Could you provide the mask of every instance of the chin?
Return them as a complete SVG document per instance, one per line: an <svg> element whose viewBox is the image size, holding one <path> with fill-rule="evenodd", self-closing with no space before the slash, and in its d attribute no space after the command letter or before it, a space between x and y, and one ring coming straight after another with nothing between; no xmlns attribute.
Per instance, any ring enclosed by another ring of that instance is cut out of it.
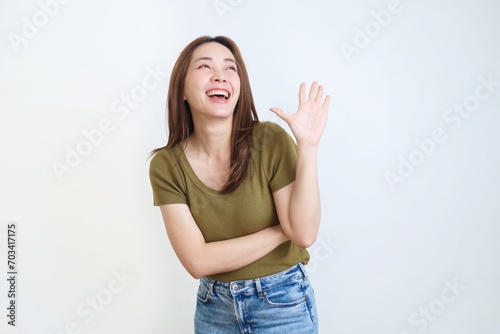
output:
<svg viewBox="0 0 500 334"><path fill-rule="evenodd" d="M225 118L228 117L232 117L235 107L233 106L225 106L221 108L219 108L215 107L208 110L208 114L210 114L216 117L221 117Z"/></svg>

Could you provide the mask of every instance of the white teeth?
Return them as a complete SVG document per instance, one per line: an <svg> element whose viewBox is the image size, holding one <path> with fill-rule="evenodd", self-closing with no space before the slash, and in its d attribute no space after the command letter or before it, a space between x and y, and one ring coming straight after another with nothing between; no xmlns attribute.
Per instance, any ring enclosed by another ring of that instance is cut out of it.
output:
<svg viewBox="0 0 500 334"><path fill-rule="evenodd" d="M226 98L230 97L229 96L228 92L227 92L223 90L211 90L206 93L207 95L208 96L221 95L225 97Z"/></svg>

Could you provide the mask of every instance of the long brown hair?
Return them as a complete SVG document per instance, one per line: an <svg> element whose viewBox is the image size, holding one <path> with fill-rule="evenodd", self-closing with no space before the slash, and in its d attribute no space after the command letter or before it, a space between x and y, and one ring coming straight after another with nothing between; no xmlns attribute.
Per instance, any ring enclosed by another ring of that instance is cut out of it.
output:
<svg viewBox="0 0 500 334"><path fill-rule="evenodd" d="M187 102L183 98L185 79L194 49L208 42L216 42L228 48L234 56L237 66L237 70L240 80L240 94L233 115L231 142L231 148L230 171L228 179L220 192L229 193L237 189L249 173L251 167L252 131L254 124L259 121L254 102L248 75L244 61L239 48L233 40L224 36L203 36L196 39L186 46L177 59L171 74L167 99L168 121L168 138L167 145L156 149L151 152L150 156L165 148L170 148L187 139L194 130L194 126L191 111Z"/></svg>

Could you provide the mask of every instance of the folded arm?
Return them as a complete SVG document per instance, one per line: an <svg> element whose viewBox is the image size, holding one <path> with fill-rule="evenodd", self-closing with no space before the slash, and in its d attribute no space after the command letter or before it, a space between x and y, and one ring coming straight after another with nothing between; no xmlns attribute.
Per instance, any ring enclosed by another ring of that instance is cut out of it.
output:
<svg viewBox="0 0 500 334"><path fill-rule="evenodd" d="M178 258L190 275L197 279L206 276L236 270L252 263L265 256L281 244L289 240L283 231L280 225L270 227L252 234L232 239L207 243L194 219L188 206L184 204L170 204L160 206L168 237Z"/></svg>

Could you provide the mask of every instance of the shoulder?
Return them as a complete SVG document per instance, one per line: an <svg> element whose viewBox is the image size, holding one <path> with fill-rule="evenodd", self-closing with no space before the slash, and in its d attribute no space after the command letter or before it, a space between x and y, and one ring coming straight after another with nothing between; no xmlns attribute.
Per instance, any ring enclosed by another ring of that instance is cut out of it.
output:
<svg viewBox="0 0 500 334"><path fill-rule="evenodd" d="M178 145L168 148L164 147L157 151L153 156L151 160L151 164L156 163L163 161L169 161L175 159L177 159L178 151Z"/></svg>
<svg viewBox="0 0 500 334"><path fill-rule="evenodd" d="M277 124L272 122L263 122L255 125L253 134L254 154L255 158L258 158L260 163L271 170L273 170L278 162L286 158L293 160L296 156L296 143L284 128Z"/></svg>
<svg viewBox="0 0 500 334"><path fill-rule="evenodd" d="M264 132L270 131L279 133L280 132L286 132L279 124L269 121L264 121L262 122L258 122L258 123L254 125L254 129L253 130L254 135L262 134Z"/></svg>
<svg viewBox="0 0 500 334"><path fill-rule="evenodd" d="M154 205L159 205L177 203L182 203L186 204L186 184L180 160L180 152L182 152L181 147L177 145L171 148L163 148L156 152L156 154L151 158L149 172L150 180L153 191Z"/></svg>
<svg viewBox="0 0 500 334"><path fill-rule="evenodd" d="M179 162L179 158L178 145L170 148L163 148L158 151L154 155L151 159L150 164L150 174L155 174L157 173L170 171L176 167Z"/></svg>
<svg viewBox="0 0 500 334"><path fill-rule="evenodd" d="M295 178L297 151L296 145L293 139L284 128L277 124L272 122L264 122L255 126L254 139L254 156L259 168L263 173L270 187L273 192L292 182Z"/></svg>
<svg viewBox="0 0 500 334"><path fill-rule="evenodd" d="M282 127L278 124L270 121L266 121L264 122L260 122L254 125L253 134L255 144L269 144L276 141L280 142L284 140L291 138L287 131Z"/></svg>

